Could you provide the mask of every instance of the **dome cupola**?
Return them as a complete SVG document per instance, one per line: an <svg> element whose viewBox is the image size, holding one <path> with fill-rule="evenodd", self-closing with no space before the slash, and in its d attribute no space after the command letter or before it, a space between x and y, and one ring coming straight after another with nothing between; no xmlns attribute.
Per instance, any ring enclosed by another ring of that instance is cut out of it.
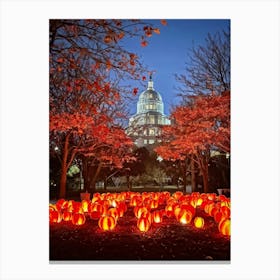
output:
<svg viewBox="0 0 280 280"><path fill-rule="evenodd" d="M161 95L158 92L154 90L152 77L151 74L148 82L148 86L146 90L140 94L139 99L137 103L137 114L145 113L150 112L157 112L163 114L164 108Z"/></svg>

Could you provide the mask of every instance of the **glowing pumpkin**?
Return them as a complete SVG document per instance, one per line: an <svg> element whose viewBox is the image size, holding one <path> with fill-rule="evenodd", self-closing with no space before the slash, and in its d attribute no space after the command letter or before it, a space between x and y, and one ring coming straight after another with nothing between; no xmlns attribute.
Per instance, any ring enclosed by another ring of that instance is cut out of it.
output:
<svg viewBox="0 0 280 280"><path fill-rule="evenodd" d="M64 203L65 203L65 199L59 199L56 203L56 207L59 212L61 210Z"/></svg>
<svg viewBox="0 0 280 280"><path fill-rule="evenodd" d="M195 227L198 228L203 228L204 226L204 219L201 217L195 217L194 222Z"/></svg>
<svg viewBox="0 0 280 280"><path fill-rule="evenodd" d="M55 204L49 204L49 211L57 211L57 208Z"/></svg>
<svg viewBox="0 0 280 280"><path fill-rule="evenodd" d="M50 210L49 213L49 221L52 223L60 223L62 219L61 213L58 211L54 210Z"/></svg>
<svg viewBox="0 0 280 280"><path fill-rule="evenodd" d="M209 212L210 214L212 210L215 206L215 203L213 202L209 202L211 203L206 204L204 208L205 213L209 214L210 216Z"/></svg>
<svg viewBox="0 0 280 280"><path fill-rule="evenodd" d="M98 225L102 230L107 231L113 230L116 226L116 221L114 217L113 216L109 216L105 215L107 216L103 216L99 219L98 224Z"/></svg>
<svg viewBox="0 0 280 280"><path fill-rule="evenodd" d="M82 214L84 213L83 210L81 202L73 201L72 206L73 207L72 212L74 213L78 213Z"/></svg>
<svg viewBox="0 0 280 280"><path fill-rule="evenodd" d="M152 200L150 204L150 208L153 209L154 209L158 208L159 202L158 204L158 200Z"/></svg>
<svg viewBox="0 0 280 280"><path fill-rule="evenodd" d="M208 195L208 199L212 201L214 201L216 198L216 193L211 193L209 194Z"/></svg>
<svg viewBox="0 0 280 280"><path fill-rule="evenodd" d="M203 197L202 199L201 197L197 199L196 206L201 206L203 202Z"/></svg>
<svg viewBox="0 0 280 280"><path fill-rule="evenodd" d="M136 206L134 209L134 213L137 218L140 218L141 214L144 213L148 212L148 209L145 207L140 206Z"/></svg>
<svg viewBox="0 0 280 280"><path fill-rule="evenodd" d="M80 213L73 213L72 216L72 224L75 225L79 225L79 226L84 224L86 220L86 218L84 214Z"/></svg>
<svg viewBox="0 0 280 280"><path fill-rule="evenodd" d="M150 221L146 218L144 217L142 217L137 220L137 225L138 229L142 232L147 232L149 229L151 225Z"/></svg>
<svg viewBox="0 0 280 280"><path fill-rule="evenodd" d="M174 214L173 209L173 205L172 204L168 204L165 208L165 213L167 217L172 217Z"/></svg>
<svg viewBox="0 0 280 280"><path fill-rule="evenodd" d="M89 210L90 201L88 200L82 200L81 205L81 206L83 210L83 212L87 213Z"/></svg>
<svg viewBox="0 0 280 280"><path fill-rule="evenodd" d="M142 203L142 199L138 196L133 196L130 201L130 204L129 205L134 207L140 205Z"/></svg>
<svg viewBox="0 0 280 280"><path fill-rule="evenodd" d="M191 212L191 211L185 209L181 209L177 216L177 220L182 224L187 224L191 222L193 216Z"/></svg>
<svg viewBox="0 0 280 280"><path fill-rule="evenodd" d="M192 205L188 204L183 204L180 206L182 210L183 209L190 211L192 214L194 216L196 212L196 210Z"/></svg>
<svg viewBox="0 0 280 280"><path fill-rule="evenodd" d="M219 223L223 217L222 212L219 211L214 214L214 219L216 223Z"/></svg>
<svg viewBox="0 0 280 280"><path fill-rule="evenodd" d="M161 211L154 211L152 214L152 221L155 223L161 223L163 218L163 212Z"/></svg>
<svg viewBox="0 0 280 280"><path fill-rule="evenodd" d="M222 213L224 217L230 218L231 212L230 213L230 208L226 206L222 206L220 210Z"/></svg>
<svg viewBox="0 0 280 280"><path fill-rule="evenodd" d="M71 221L72 219L72 213L67 211L65 211L64 213L63 211L62 218L64 221Z"/></svg>
<svg viewBox="0 0 280 280"><path fill-rule="evenodd" d="M177 201L182 195L183 197L183 192L179 191L176 191L173 195L173 196Z"/></svg>
<svg viewBox="0 0 280 280"><path fill-rule="evenodd" d="M118 205L117 210L118 208L119 217L123 217L124 213L127 211L127 207L125 203L126 202L119 202Z"/></svg>
<svg viewBox="0 0 280 280"><path fill-rule="evenodd" d="M93 219L99 219L106 211L106 209L102 204L98 203L93 203L95 204L91 204L89 209L90 217Z"/></svg>
<svg viewBox="0 0 280 280"><path fill-rule="evenodd" d="M225 218L220 221L218 226L219 232L223 234L224 235L230 236L231 232L230 234L230 226L231 222L230 219Z"/></svg>
<svg viewBox="0 0 280 280"><path fill-rule="evenodd" d="M114 208L109 208L107 211L106 215L111 216L113 216L115 219L117 221L119 217L119 214L118 209Z"/></svg>

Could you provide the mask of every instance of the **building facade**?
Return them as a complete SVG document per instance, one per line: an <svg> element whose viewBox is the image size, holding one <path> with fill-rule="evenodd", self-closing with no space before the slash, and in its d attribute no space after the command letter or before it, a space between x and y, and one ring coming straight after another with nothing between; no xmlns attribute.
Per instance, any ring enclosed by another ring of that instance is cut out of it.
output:
<svg viewBox="0 0 280 280"><path fill-rule="evenodd" d="M164 113L164 104L161 95L155 90L153 85L152 76L150 76L147 89L139 95L139 99L137 103L137 113L130 118L128 127L126 131L129 136L134 140L135 145L139 147L155 145L161 141L160 137L161 131L163 125L170 125L170 120Z"/></svg>

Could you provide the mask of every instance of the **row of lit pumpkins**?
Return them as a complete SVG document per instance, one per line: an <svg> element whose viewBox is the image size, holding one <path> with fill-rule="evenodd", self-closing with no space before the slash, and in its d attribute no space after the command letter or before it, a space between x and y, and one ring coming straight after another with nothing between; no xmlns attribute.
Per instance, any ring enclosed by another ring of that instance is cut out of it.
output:
<svg viewBox="0 0 280 280"><path fill-rule="evenodd" d="M161 223L164 216L171 217L175 217L177 221L183 224L189 224L192 220L196 228L204 228L204 219L201 217L195 217L197 207L203 209L209 216L213 217L218 226L219 231L225 235L230 235L230 199L222 195L193 193L184 195L180 190L172 195L168 192L147 192L141 193L133 192L111 193L95 193L91 201L85 200L79 202L72 200L67 201L63 199L58 200L56 204L49 204L50 214L50 222L72 221L73 225L81 225L85 223L86 219L86 215L93 219L98 219L98 225L103 230L112 230L116 227L118 219L123 217L128 207L132 207L137 220L137 226L140 231L144 232L148 231L153 223Z"/></svg>

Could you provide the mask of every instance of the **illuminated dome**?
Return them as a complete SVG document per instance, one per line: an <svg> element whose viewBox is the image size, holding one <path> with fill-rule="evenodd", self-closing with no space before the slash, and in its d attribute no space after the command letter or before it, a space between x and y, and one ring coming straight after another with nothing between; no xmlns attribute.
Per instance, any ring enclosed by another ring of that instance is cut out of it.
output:
<svg viewBox="0 0 280 280"><path fill-rule="evenodd" d="M148 83L148 87L145 91L140 94L139 99L137 103L137 114L146 113L150 111L157 112L163 114L164 112L164 107L161 96L158 92L154 90L152 78L151 75Z"/></svg>
<svg viewBox="0 0 280 280"><path fill-rule="evenodd" d="M152 76L150 76L147 89L140 94L139 99L137 103L137 113L129 119L129 124L126 131L129 136L133 138L135 144L139 147L152 145L156 145L157 143L161 142L161 132L162 126L166 125L170 125L170 119L164 115L164 106L161 95L153 88Z"/></svg>

